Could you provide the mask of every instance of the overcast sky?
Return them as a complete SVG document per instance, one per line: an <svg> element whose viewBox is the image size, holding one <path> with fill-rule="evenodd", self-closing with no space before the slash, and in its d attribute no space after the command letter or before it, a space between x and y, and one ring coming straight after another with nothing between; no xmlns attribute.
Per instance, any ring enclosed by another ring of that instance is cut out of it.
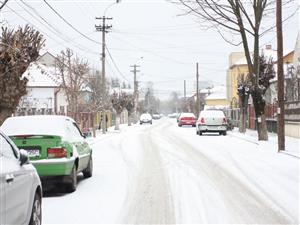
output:
<svg viewBox="0 0 300 225"><path fill-rule="evenodd" d="M49 4L76 29L96 42L101 42L101 33L95 31L95 24L100 24L101 20L95 20L96 16L101 17L107 7L106 15L114 19L107 22L113 26L111 32L107 34L107 46L114 61L107 57L107 76L116 77L127 82L133 83L133 77L130 66L136 63L141 66L138 76L141 86L145 86L148 81L153 81L155 92L159 97L168 98L171 91L178 91L182 96L183 92L183 81L187 80L187 92L191 93L194 89L196 66L196 62L199 62L200 80L210 80L216 85L225 84L228 65L228 55L234 51L242 51L242 46L235 47L225 42L218 33L212 30L202 30L193 16L179 16L184 12L179 7L164 0L122 0L119 4L115 4L109 7L115 0L48 0ZM1 11L1 21L5 20L7 26L14 27L29 23L42 32L46 39L46 45L44 51L48 51L55 55L67 47L72 48L78 55L87 59L92 67L101 69L100 55L101 45L91 41L75 31L60 18L41 0L10 0L6 7ZM293 49L299 29L299 16L297 14L284 23L284 43L285 53ZM276 34L274 29L262 38L261 45L271 44L276 50ZM297 6L295 5L283 14L286 16L295 10Z"/></svg>

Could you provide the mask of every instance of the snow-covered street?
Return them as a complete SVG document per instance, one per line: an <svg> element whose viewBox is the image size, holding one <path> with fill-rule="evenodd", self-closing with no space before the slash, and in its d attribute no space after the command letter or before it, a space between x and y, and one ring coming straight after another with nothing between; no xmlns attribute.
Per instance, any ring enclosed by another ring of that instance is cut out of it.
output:
<svg viewBox="0 0 300 225"><path fill-rule="evenodd" d="M200 136L196 135L195 127L178 127L174 119L164 118L151 125L133 125L132 127L122 126L120 131L111 131L105 135L101 135L93 141L94 175L88 179L79 179L77 190L70 194L60 193L56 191L46 192L43 201L43 224L85 224L118 223L151 224L199 223L257 223L276 224L299 223L299 158L286 154L276 152L276 144L271 136L269 142L259 143L234 132L228 132L228 136L221 136L210 134ZM299 147L299 140L290 138L286 143L291 152L296 152Z"/></svg>

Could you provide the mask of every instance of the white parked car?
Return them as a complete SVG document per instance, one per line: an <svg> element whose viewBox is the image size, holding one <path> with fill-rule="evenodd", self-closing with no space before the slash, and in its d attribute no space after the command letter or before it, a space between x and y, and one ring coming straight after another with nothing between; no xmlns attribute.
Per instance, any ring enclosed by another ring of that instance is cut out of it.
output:
<svg viewBox="0 0 300 225"><path fill-rule="evenodd" d="M161 118L161 115L159 114L153 114L153 119L157 120Z"/></svg>
<svg viewBox="0 0 300 225"><path fill-rule="evenodd" d="M225 115L223 111L219 110L205 110L200 112L196 125L196 132L199 136L206 132L217 132L221 135L226 135L227 133L227 120Z"/></svg>
<svg viewBox="0 0 300 225"><path fill-rule="evenodd" d="M29 162L28 153L24 150L19 150L11 140L0 131L0 204L0 224L41 225L42 211L41 207L42 199L42 189L40 180L36 170Z"/></svg>
<svg viewBox="0 0 300 225"><path fill-rule="evenodd" d="M142 125L144 123L148 123L152 124L152 117L149 113L145 113L141 115L140 118L140 124Z"/></svg>

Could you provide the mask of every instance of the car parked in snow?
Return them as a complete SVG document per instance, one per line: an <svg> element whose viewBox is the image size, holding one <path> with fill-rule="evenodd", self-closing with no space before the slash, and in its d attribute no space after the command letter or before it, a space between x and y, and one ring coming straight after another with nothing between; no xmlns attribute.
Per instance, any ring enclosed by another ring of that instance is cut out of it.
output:
<svg viewBox="0 0 300 225"><path fill-rule="evenodd" d="M178 119L178 126L180 127L184 125L190 125L194 127L196 126L196 118L194 114L192 113L181 113Z"/></svg>
<svg viewBox="0 0 300 225"><path fill-rule="evenodd" d="M153 114L152 118L155 120L157 120L161 118L161 115L159 114Z"/></svg>
<svg viewBox="0 0 300 225"><path fill-rule="evenodd" d="M145 123L153 124L152 123L152 117L149 113L145 113L141 115L140 118L140 123L141 125Z"/></svg>
<svg viewBox="0 0 300 225"><path fill-rule="evenodd" d="M196 124L196 132L199 136L206 132L218 132L221 136L221 134L226 135L227 133L227 120L225 115L223 111L219 110L204 110L200 112L199 117Z"/></svg>
<svg viewBox="0 0 300 225"><path fill-rule="evenodd" d="M27 151L31 162L35 166L43 184L54 183L54 184L63 183L68 192L72 192L76 190L77 182L77 173L82 172L85 178L91 177L93 170L92 150L79 129L75 121L69 117L64 116L44 115L39 116L29 116L11 117L5 120L1 128L12 140L19 148Z"/></svg>
<svg viewBox="0 0 300 225"><path fill-rule="evenodd" d="M23 150L19 150L13 142L5 135L0 130L0 204L0 224L7 224L40 225L42 217L42 210L41 206L42 200L42 189L40 180L36 170L32 164L30 164L27 152Z"/></svg>

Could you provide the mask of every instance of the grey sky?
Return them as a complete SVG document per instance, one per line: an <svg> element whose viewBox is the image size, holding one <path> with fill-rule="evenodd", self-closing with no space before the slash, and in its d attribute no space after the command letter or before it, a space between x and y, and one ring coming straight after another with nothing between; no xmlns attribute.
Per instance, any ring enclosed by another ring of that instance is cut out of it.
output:
<svg viewBox="0 0 300 225"><path fill-rule="evenodd" d="M114 18L109 23L113 26L112 31L107 36L107 45L114 60L122 74L118 72L110 58L107 56L107 76L118 77L122 80L127 79L132 85L133 77L130 66L136 62L141 66L138 78L144 87L147 81L153 81L155 93L166 99L173 90L183 93L183 79L187 80L187 89L189 93L194 89L195 71L195 63L199 61L200 80L210 80L217 84L225 84L226 72L228 65L228 57L231 51L241 51L243 46L235 47L228 44L214 31L210 30L203 31L192 16L177 16L184 12L176 6L164 0L122 0L119 4L115 4L108 9L106 15ZM72 48L77 54L88 59L92 67L101 69L100 56L101 46L83 37L74 31L49 9L42 0L24 0L27 6L20 0L16 1L10 0L2 13L1 18L7 21L9 26L13 27L30 22L45 35L46 43L45 49L55 54L68 47ZM95 31L95 24L100 24L100 20L96 21L94 17L103 15L104 9L116 1L112 0L101 1L77 0L68 1L60 0L47 0L51 5L67 20L76 28L95 41L101 42L101 34ZM299 17L296 15L284 23L284 47L286 52L294 47L299 26ZM276 34L274 29L262 38L261 45L270 44L276 49ZM47 21L48 26L43 19Z"/></svg>

